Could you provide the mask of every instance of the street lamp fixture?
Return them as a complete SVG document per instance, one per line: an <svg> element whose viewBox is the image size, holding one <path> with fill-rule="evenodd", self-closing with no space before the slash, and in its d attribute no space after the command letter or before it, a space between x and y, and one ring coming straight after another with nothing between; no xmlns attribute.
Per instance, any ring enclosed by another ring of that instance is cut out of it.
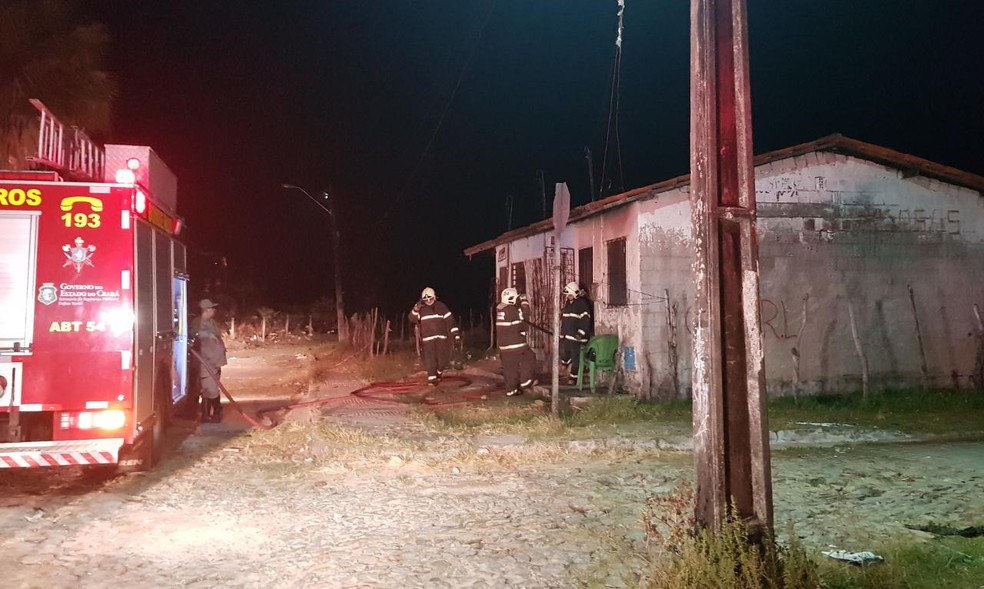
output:
<svg viewBox="0 0 984 589"><path fill-rule="evenodd" d="M340 265L341 256L339 243L340 239L338 225L333 207L333 201L326 190L322 193L324 202L316 198L303 188L293 184L283 183L282 188L286 190L295 189L299 191L323 210L328 215L330 236L331 237L334 262L333 272L335 292L336 314L338 337L340 344L349 342L348 325L344 310Z"/></svg>

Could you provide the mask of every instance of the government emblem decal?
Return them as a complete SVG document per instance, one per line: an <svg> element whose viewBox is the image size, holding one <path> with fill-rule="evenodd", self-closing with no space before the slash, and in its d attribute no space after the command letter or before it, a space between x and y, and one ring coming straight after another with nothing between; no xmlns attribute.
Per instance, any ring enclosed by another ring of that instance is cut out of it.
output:
<svg viewBox="0 0 984 589"><path fill-rule="evenodd" d="M57 290L53 283L49 282L46 282L39 288L38 301L45 305L49 305L57 301Z"/></svg>
<svg viewBox="0 0 984 589"><path fill-rule="evenodd" d="M77 237L74 241L74 247L67 244L61 247L67 259L62 267L73 266L76 272L81 272L83 266L95 267L91 260L96 248L94 245L85 246L84 241L81 237Z"/></svg>

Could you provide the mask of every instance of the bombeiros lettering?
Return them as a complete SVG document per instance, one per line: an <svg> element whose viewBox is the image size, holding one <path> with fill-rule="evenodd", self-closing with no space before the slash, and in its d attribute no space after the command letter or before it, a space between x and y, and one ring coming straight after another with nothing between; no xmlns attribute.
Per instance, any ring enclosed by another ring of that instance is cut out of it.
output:
<svg viewBox="0 0 984 589"><path fill-rule="evenodd" d="M16 206L14 207L26 206L35 207L40 205L42 201L41 193L40 189L30 189L26 190L18 188L7 189L5 188L0 188L0 206Z"/></svg>

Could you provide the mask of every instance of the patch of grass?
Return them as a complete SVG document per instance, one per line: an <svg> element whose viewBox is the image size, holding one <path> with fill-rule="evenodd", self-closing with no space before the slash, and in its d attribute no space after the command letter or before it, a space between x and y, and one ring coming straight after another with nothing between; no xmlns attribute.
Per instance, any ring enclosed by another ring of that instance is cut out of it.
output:
<svg viewBox="0 0 984 589"><path fill-rule="evenodd" d="M423 412L421 418L434 427L450 431L488 433L522 433L532 438L583 437L578 434L594 434L604 429L619 425L655 422L688 424L691 420L689 403L679 402L656 403L640 401L632 397L620 396L598 398L575 409L563 407L560 420L553 420L550 415L550 400L526 399L492 400L482 404L466 407L457 407Z"/></svg>
<svg viewBox="0 0 984 589"><path fill-rule="evenodd" d="M425 447L422 442L405 436L394 436L352 427L340 427L323 424L301 424L287 423L271 430L252 432L244 450L260 461L295 463L307 461L313 463L333 462L341 466L357 463L387 460L393 456L409 456Z"/></svg>
<svg viewBox="0 0 984 589"><path fill-rule="evenodd" d="M787 589L935 589L941 587L960 589L980 589L984 580L984 538L940 537L930 541L901 541L883 546L870 547L871 551L884 558L884 562L859 566L807 553L800 545L792 527L785 535L790 539L786 546L765 542L763 551L749 548L743 525L733 519L724 524L721 533L714 536L703 533L694 535L695 524L693 487L683 479L671 493L649 496L644 507L642 519L651 571L647 581L647 587L671 589L695 587L717 588L764 587Z"/></svg>
<svg viewBox="0 0 984 589"><path fill-rule="evenodd" d="M923 543L900 543L872 551L885 558L885 562L858 567L827 559L820 562L820 573L828 589L933 589L944 587L955 589L979 589L984 583L984 538L972 538L947 537Z"/></svg>
<svg viewBox="0 0 984 589"><path fill-rule="evenodd" d="M385 355L381 355L371 358L364 358L357 361L357 373L369 382L386 382L399 380L413 372L416 360L415 350L399 350Z"/></svg>
<svg viewBox="0 0 984 589"><path fill-rule="evenodd" d="M903 431L908 433L919 432L942 434L972 434L984 431L984 394L974 391L925 391L900 390L875 393L864 399L860 394L848 395L811 396L798 399L786 397L769 401L769 425L771 430L795 428L797 422L828 422L849 424L862 427Z"/></svg>
<svg viewBox="0 0 984 589"><path fill-rule="evenodd" d="M429 425L443 431L470 434L495 433L522 433L531 437L535 437L558 432L563 429L563 425L551 419L548 405L532 403L517 403L510 400L493 400L485 403L471 406L419 411L419 417Z"/></svg>
<svg viewBox="0 0 984 589"><path fill-rule="evenodd" d="M692 410L690 403L677 401L649 402L641 401L633 397L619 396L598 398L586 404L578 411L565 416L564 420L567 425L573 428L637 423L650 421L690 423Z"/></svg>
<svg viewBox="0 0 984 589"><path fill-rule="evenodd" d="M728 517L716 534L703 530L696 532L696 520L693 512L694 491L689 482L683 479L675 490L667 494L650 496L647 500L642 518L651 570L645 582L646 587L664 589L714 588L727 589L815 589L821 586L816 563L810 559L793 532L789 532L790 543L784 546L766 534L758 544L750 542L746 526L734 515Z"/></svg>

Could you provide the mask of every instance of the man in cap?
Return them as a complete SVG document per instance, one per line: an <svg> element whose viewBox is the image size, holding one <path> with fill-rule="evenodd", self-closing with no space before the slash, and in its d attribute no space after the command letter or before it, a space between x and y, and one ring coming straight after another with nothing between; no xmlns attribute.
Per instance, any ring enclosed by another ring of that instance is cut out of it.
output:
<svg viewBox="0 0 984 589"><path fill-rule="evenodd" d="M423 364L428 374L428 385L436 386L443 372L450 362L451 343L450 338L460 339L460 334L451 312L443 302L437 300L436 293L432 287L423 288L420 300L415 304L409 315L410 322L419 325L419 334L421 342L421 352Z"/></svg>
<svg viewBox="0 0 984 589"><path fill-rule="evenodd" d="M199 366L199 380L201 395L201 422L221 423L221 415L222 411L219 384L219 379L221 375L221 368L227 364L226 349L222 337L222 328L214 318L218 304L208 299L202 299L199 304L201 315L192 323L192 336L198 347L202 365Z"/></svg>

